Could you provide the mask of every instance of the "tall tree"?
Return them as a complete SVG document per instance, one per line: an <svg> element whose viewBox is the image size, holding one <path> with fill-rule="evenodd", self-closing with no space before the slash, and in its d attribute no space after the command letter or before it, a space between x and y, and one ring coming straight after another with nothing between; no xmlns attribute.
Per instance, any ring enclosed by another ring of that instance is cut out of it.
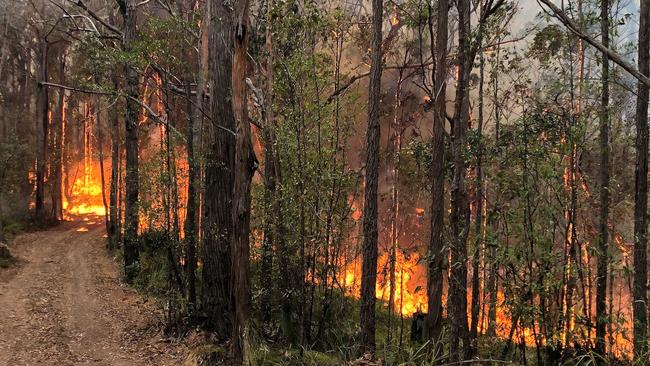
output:
<svg viewBox="0 0 650 366"><path fill-rule="evenodd" d="M360 319L361 323L361 351L374 353L375 347L375 309L376 299L375 295L377 271L378 241L377 220L377 200L379 163L380 125L380 104L382 61L382 40L383 0L372 0L372 32L370 78L368 94L368 119L365 174L365 185L363 219L363 242Z"/></svg>
<svg viewBox="0 0 650 366"><path fill-rule="evenodd" d="M205 87L206 85L209 41L208 37L211 12L209 0L205 5L201 22L198 63L199 67L196 95L194 99L192 97L190 81L191 74L190 69L185 69L186 112L188 120L187 133L187 161L189 169L187 195L187 213L184 227L186 247L187 299L193 309L196 304L196 267L197 263L196 250L198 223L197 216L199 203L198 198L198 188L200 176L200 167L198 163L197 145L198 139L198 122L200 118L199 114L203 107ZM190 56L189 50L183 49L183 56ZM192 20L192 12L188 12L188 21Z"/></svg>
<svg viewBox="0 0 650 366"><path fill-rule="evenodd" d="M101 97L97 95L94 99L95 101L95 119L96 131L94 132L96 136L96 142L98 150L100 181L101 196L104 212L105 227L108 233L110 230L109 205L106 198L105 183L104 158L104 141L102 123L102 110Z"/></svg>
<svg viewBox="0 0 650 366"><path fill-rule="evenodd" d="M187 296L188 302L193 306L196 302L196 282L195 278L196 262L196 230L197 224L196 219L197 207L196 200L197 194L198 170L195 154L194 145L197 114L195 113L190 88L189 78L186 78L185 88L187 101L186 105L187 119L187 162L189 167L187 197L187 211L184 229L186 248L186 262L188 291ZM199 99L201 95L197 93Z"/></svg>
<svg viewBox="0 0 650 366"><path fill-rule="evenodd" d="M483 155L483 148L481 139L483 135L484 113L484 80L485 60L482 50L479 59L479 65L478 116L476 132L479 138L476 155L476 162L475 175L476 173L475 193L474 246L472 256L472 285L471 308L470 341L472 344L472 351L475 350L474 344L478 334L480 305L480 280L479 269L482 248L483 248L482 228L483 220L483 202L484 198L483 189L483 167L482 163Z"/></svg>
<svg viewBox="0 0 650 366"><path fill-rule="evenodd" d="M203 261L202 306L207 318L207 327L216 331L221 338L228 338L231 334L231 260L232 204L235 152L235 118L233 114L232 90L233 11L229 5L219 0L211 0L211 12L220 16L212 17L209 44L211 79L210 97L212 122L208 127L205 175L205 188L203 212Z"/></svg>
<svg viewBox="0 0 650 366"><path fill-rule="evenodd" d="M125 278L128 283L134 279L134 267L138 260L139 252L137 242L139 222L138 202L139 196L139 156L138 117L140 108L138 103L139 93L139 76L135 66L128 60L125 64L127 98L126 103L125 128L126 133L125 140L126 155L125 196L125 232L123 248L124 254ZM133 44L136 40L137 10L137 0L127 0L121 8L124 25L123 41L125 51L133 52Z"/></svg>
<svg viewBox="0 0 650 366"><path fill-rule="evenodd" d="M434 344L438 341L442 331L442 320L443 306L442 302L444 266L446 262L445 247L443 242L445 197L444 190L445 143L444 138L445 134L446 98L448 23L449 11L449 0L439 0L437 12L435 52L435 64L433 98L434 103L433 122L431 177L432 181L431 196L431 233L428 252L428 280L427 284L428 304L428 326L429 336ZM429 20L430 36L433 37L432 20Z"/></svg>
<svg viewBox="0 0 650 366"><path fill-rule="evenodd" d="M636 112L636 144L635 188L634 223L634 237L635 241L634 254L634 288L633 293L634 303L633 307L634 323L634 352L636 360L646 356L648 339L647 338L647 270L647 233L648 179L648 106L649 86L640 81L638 84ZM640 0L640 10L638 44L638 71L645 76L650 76L650 0Z"/></svg>
<svg viewBox="0 0 650 366"><path fill-rule="evenodd" d="M52 189L52 205L53 217L58 220L63 220L62 196L63 192L62 184L63 178L63 169L64 129L66 113L65 90L59 88L58 93L57 109L54 130L54 137L52 165L53 184ZM59 59L59 64L58 77L61 84L65 84L65 67L66 51L64 47L60 52Z"/></svg>
<svg viewBox="0 0 650 366"><path fill-rule="evenodd" d="M466 135L469 122L469 79L473 62L471 55L470 24L470 0L458 0L457 5L459 17L458 34L458 78L457 82L452 131L452 147L451 151L454 168L451 190L451 203L450 224L452 237L450 250L451 266L449 285L449 293L448 310L450 321L449 341L450 345L450 361L457 362L468 352L467 295L467 239L469 228L469 212L466 182L466 164L464 154L466 147Z"/></svg>
<svg viewBox="0 0 650 366"><path fill-rule="evenodd" d="M272 1L267 1L266 5L265 28L265 46L266 56L265 61L266 65L264 70L266 79L264 90L264 94L260 102L262 119L264 124L264 199L264 212L263 239L261 248L260 269L260 279L262 283L272 283L273 255L273 247L275 240L275 233L272 203L276 196L275 185L274 154L274 146L270 134L273 130L269 120L269 113L272 113L272 107L270 107L268 99L273 94L273 58L272 35L272 10L273 6ZM266 329L271 319L271 305L273 292L271 287L267 287L262 290L260 304L260 308L263 313L263 321Z"/></svg>
<svg viewBox="0 0 650 366"><path fill-rule="evenodd" d="M234 44L234 54L232 68L232 103L237 129L234 172L233 203L232 218L233 222L232 239L232 274L234 299L233 332L232 343L235 362L249 364L248 344L249 320L251 304L250 261L250 245L251 181L257 166L257 160L254 153L251 140L251 130L248 118L247 105L247 87L246 82L248 59L248 10L249 4L248 0L239 0L235 3Z"/></svg>
<svg viewBox="0 0 650 366"><path fill-rule="evenodd" d="M487 318L487 326L486 335L493 337L496 335L496 327L497 287L497 276L499 268L496 262L496 245L491 244L486 246L486 258L489 263L489 269L486 281L486 290L489 295ZM492 69L493 98L494 128L494 143L497 147L500 142L500 107L498 101L499 78L500 48L497 44ZM493 202L489 211L487 219L491 231L491 235L495 235L498 231L497 206L499 202ZM491 191L498 194L499 188L499 181L495 180L493 184L490 182L493 187ZM501 165L497 165L497 171L500 170ZM501 40L498 36L497 41Z"/></svg>
<svg viewBox="0 0 650 366"><path fill-rule="evenodd" d="M118 195L120 156L120 142L119 113L116 107L109 111L111 123L110 133L111 139L111 172L109 194L109 228L108 232L109 242L109 249L116 249L120 239L118 203L119 199ZM119 86L119 81L116 75L112 74L113 89L117 90Z"/></svg>
<svg viewBox="0 0 650 366"><path fill-rule="evenodd" d="M46 215L44 202L45 196L45 177L47 165L47 153L49 126L49 98L48 87L40 82L38 86L37 103L38 146L37 164L36 167L36 186L35 203L36 217L40 220L44 220ZM44 38L40 43L39 54L39 80L42 82L48 82L48 64L49 42Z"/></svg>
<svg viewBox="0 0 650 366"><path fill-rule="evenodd" d="M609 140L609 57L603 52L601 70L601 89L600 131L599 135L600 149L600 206L598 251L596 295L596 349L601 355L605 355L605 342L607 319L607 308L606 301L607 293L609 237L608 223L609 211L609 192L610 174L609 157L610 153ZM609 0L601 0L601 40L604 46L609 48Z"/></svg>

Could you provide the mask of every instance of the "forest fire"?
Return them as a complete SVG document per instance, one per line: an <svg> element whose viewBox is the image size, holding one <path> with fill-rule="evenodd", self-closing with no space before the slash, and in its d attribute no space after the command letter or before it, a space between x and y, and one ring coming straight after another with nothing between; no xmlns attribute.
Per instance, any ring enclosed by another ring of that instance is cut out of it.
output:
<svg viewBox="0 0 650 366"><path fill-rule="evenodd" d="M646 364L649 341L647 202L648 117L650 0L641 0L629 15L638 22L638 45L612 47L634 28L618 21L615 2L568 3L560 9L549 0L538 3L551 17L522 18L535 13L507 1L485 1L479 9L469 0L431 2L427 4L316 2L298 12L285 2L177 0L171 8L161 1L100 1L0 0L5 41L0 47L0 272L5 268L4 252L27 227L44 233L24 236L38 251L17 241L16 254L27 259L8 280L0 299L18 323L53 329L67 319L37 319L21 305L33 295L20 289L61 289L65 294L36 293L38 298L59 295L75 300L82 319L104 321L87 327L72 323L74 333L92 336L110 324L95 313L142 314L141 301L123 301L123 292L106 286L136 286L133 295L151 297L151 326L181 343L212 350L228 364L258 363L258 357L282 364L355 364L360 353L381 364L465 363L576 364L592 353L610 364ZM14 328L0 324L0 348L16 351L23 338L36 333L31 327ZM131 359L112 338L111 344L93 358L113 355ZM98 283L109 296L85 301ZM589 14L588 20L578 33L574 23ZM638 66L627 63L636 47ZM71 276L50 276L52 267ZM102 265L115 256L116 269ZM638 82L636 93L625 86ZM440 347L422 346L440 340Z"/></svg>
<svg viewBox="0 0 650 366"><path fill-rule="evenodd" d="M70 219L69 215L98 215L102 216L106 214L106 210L103 201L101 178L101 174L99 166L82 164L73 172L68 176L72 181L70 186L63 196L63 208L66 215L66 219ZM79 171L83 172L82 177L76 177Z"/></svg>
<svg viewBox="0 0 650 366"><path fill-rule="evenodd" d="M427 308L427 303L426 288L421 284L426 282L425 275L423 268L419 263L421 258L416 252L406 256L398 249L395 259L395 285L393 310L406 316L410 316L417 311L426 312ZM377 299L384 302L388 305L391 290L390 281L390 254L384 253L378 258L378 267L379 271L377 280L376 295ZM349 295L359 299L360 295L361 261L359 260L351 265L347 266L343 272L344 282Z"/></svg>
<svg viewBox="0 0 650 366"><path fill-rule="evenodd" d="M393 309L394 313L407 317L411 316L417 312L427 313L426 276L425 263L418 253L405 254L398 249L395 259L395 288ZM528 347L545 346L547 341L542 334L542 326L538 320L522 324L521 316L513 313L502 290L500 288L497 292L494 330L494 334L500 339L524 344ZM630 324L622 323L609 330L608 343L612 353L620 357L630 357L632 353L632 343L629 335L631 331ZM390 256L387 252L380 255L378 262L378 271L376 293L376 298L383 303L384 309L389 306L390 290ZM360 259L345 267L340 276L348 295L358 299L360 295L361 261ZM488 306L483 306L479 309L478 320L478 330L480 334L486 334L489 328L488 313ZM468 319L471 319L471 288L467 289L468 308ZM490 295L482 288L479 292L483 298L482 303L487 304ZM573 329L575 339L580 332L575 323ZM620 298L616 302L616 306L620 309L622 305ZM447 294L443 293L443 304L447 301ZM593 333L589 342L596 342Z"/></svg>

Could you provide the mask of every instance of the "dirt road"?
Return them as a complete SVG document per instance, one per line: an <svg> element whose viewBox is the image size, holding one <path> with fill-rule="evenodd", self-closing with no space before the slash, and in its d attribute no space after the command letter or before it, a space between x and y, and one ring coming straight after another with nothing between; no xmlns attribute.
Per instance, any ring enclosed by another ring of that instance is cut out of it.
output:
<svg viewBox="0 0 650 366"><path fill-rule="evenodd" d="M20 262L16 267L0 271L0 365L181 365L187 349L178 342L164 338L160 329L161 322L155 304L145 301L138 293L120 283L118 263L109 256L105 249L104 228L100 218L66 223L47 231L25 234L16 238L10 246Z"/></svg>

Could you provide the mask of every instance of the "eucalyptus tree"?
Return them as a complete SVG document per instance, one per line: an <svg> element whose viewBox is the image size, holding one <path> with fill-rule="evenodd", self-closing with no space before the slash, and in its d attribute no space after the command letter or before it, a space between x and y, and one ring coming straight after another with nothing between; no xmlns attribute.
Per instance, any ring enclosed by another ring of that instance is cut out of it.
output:
<svg viewBox="0 0 650 366"><path fill-rule="evenodd" d="M382 61L382 46L383 0L372 0L372 31L370 80L368 94L368 121L366 151L364 203L363 216L363 245L360 318L361 324L361 346L362 352L375 353L375 309L376 299L375 295L377 271L378 243L377 220L377 197L379 166L380 120L380 104Z"/></svg>
<svg viewBox="0 0 650 366"><path fill-rule="evenodd" d="M231 98L232 82L232 54L234 50L233 28L235 16L231 7L219 0L212 0L210 6L212 14L221 14L221 17L212 17L210 21L209 54L211 79L210 84L211 122L208 126L205 174L204 178L203 229L203 285L201 294L203 311L207 314L207 328L215 330L222 339L230 337L232 329L232 277L231 272L233 191L235 154L235 135L236 125Z"/></svg>
<svg viewBox="0 0 650 366"><path fill-rule="evenodd" d="M596 350L604 355L606 349L605 345L606 327L608 318L606 305L609 257L609 233L610 177L610 153L609 132L610 128L609 91L609 57L603 52L601 64L601 102L599 135L600 145L600 206L598 247L599 251L597 266L596 315ZM610 0L601 0L601 39L603 46L609 48L610 18Z"/></svg>
<svg viewBox="0 0 650 366"><path fill-rule="evenodd" d="M635 143L636 153L635 176L634 237L634 289L633 294L634 304L633 308L634 318L634 354L636 359L647 357L648 347L648 328L647 283L648 279L647 258L648 177L648 111L649 85L639 80L637 90L636 127L636 139ZM638 71L646 77L650 77L650 0L640 0L640 10L638 40Z"/></svg>
<svg viewBox="0 0 650 366"><path fill-rule="evenodd" d="M127 95L125 121L125 148L126 152L125 181L125 231L123 247L124 257L125 278L127 282L131 282L136 274L139 248L137 242L139 223L139 211L138 207L139 191L139 138L138 134L139 114L140 107L137 102L139 97L139 75L134 65L127 61L124 65L126 80L126 91ZM123 35L124 50L128 52L133 51L133 44L137 39L137 0L118 1L123 21L124 30Z"/></svg>
<svg viewBox="0 0 650 366"><path fill-rule="evenodd" d="M433 77L434 105L432 143L432 152L431 177L432 181L431 194L431 235L428 250L428 279L427 284L428 306L428 316L427 320L430 340L436 345L442 333L443 306L442 302L443 286L443 274L445 267L445 246L443 241L445 197L444 189L445 179L445 147L446 93L447 69L449 4L447 0L439 0L437 4L436 40L435 57L436 69ZM433 29L430 23L430 32L433 37Z"/></svg>

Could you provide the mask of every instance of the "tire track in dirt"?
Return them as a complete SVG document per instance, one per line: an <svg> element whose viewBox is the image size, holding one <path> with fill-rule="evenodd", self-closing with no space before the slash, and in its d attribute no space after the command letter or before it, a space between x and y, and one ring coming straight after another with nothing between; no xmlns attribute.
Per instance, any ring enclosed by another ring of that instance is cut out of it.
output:
<svg viewBox="0 0 650 366"><path fill-rule="evenodd" d="M50 230L22 235L16 238L10 247L20 261L18 267L0 273L0 365L175 365L181 364L186 352L185 345L161 336L157 307L120 282L118 264L106 253L103 221L99 218L85 222L68 222Z"/></svg>

